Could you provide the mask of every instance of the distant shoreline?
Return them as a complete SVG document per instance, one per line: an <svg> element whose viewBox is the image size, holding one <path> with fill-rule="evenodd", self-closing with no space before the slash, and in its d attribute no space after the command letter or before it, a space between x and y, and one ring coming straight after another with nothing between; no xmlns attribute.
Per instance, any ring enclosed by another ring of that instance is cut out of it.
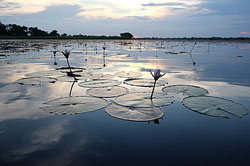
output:
<svg viewBox="0 0 250 166"><path fill-rule="evenodd" d="M177 40L182 41L180 40L191 41L221 41L250 41L250 38L248 37L228 37L224 38L220 37L211 37L205 38L201 37L197 37L185 38L187 37L181 38L162 38L154 37L136 38L130 39L122 38L118 36L78 36L80 37L74 36L31 36L33 37L27 36L0 36L0 40L13 40L28 39L50 40Z"/></svg>

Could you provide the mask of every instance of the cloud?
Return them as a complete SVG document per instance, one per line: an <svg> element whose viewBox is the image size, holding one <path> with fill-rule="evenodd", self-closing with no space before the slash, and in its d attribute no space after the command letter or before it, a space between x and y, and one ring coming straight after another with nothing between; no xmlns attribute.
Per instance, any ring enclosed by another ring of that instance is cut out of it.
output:
<svg viewBox="0 0 250 166"><path fill-rule="evenodd" d="M65 5L75 5L80 4L82 3L78 0L73 0L69 1L65 0L52 0L54 1L46 0L41 1L25 0L26 1L20 0L2 0L1 2L0 0L1 11L0 16L10 16L18 14L22 14L35 13L40 12L46 10L46 8L50 6Z"/></svg>
<svg viewBox="0 0 250 166"><path fill-rule="evenodd" d="M159 4L155 3L148 3L146 4L142 4L142 6L148 6L152 7L157 6L186 6L186 4L184 3L157 3Z"/></svg>
<svg viewBox="0 0 250 166"><path fill-rule="evenodd" d="M204 0L181 0L177 3L173 0L157 0L150 2L147 0L118 0L120 1L114 0L88 0L84 1L78 0L52 0L54 1L46 0L41 1L25 0L26 1L20 0L4 0L0 1L0 5L2 9L0 16L8 16L22 14L27 14L36 13L44 11L49 7L61 5L79 5L80 9L76 17L81 17L84 19L103 19L108 18L117 19L129 17L145 17L153 19L161 18L181 14L176 10L167 9L170 8L182 8L192 13L192 8L195 7ZM67 10L63 11L67 13Z"/></svg>

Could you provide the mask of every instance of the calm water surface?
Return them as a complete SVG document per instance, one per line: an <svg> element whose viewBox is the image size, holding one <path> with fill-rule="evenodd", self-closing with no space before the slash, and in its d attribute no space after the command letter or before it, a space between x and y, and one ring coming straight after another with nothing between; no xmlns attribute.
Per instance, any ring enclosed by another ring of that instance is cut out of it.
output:
<svg viewBox="0 0 250 166"><path fill-rule="evenodd" d="M249 114L241 118L229 114L230 119L207 116L192 111L182 105L182 95L176 95L176 101L171 105L163 107L164 117L159 120L160 125L153 122L136 122L121 120L110 116L104 109L87 113L72 115L61 115L46 112L40 109L44 102L54 99L68 96L72 83L59 81L53 83L45 83L40 86L30 86L18 84L14 82L29 73L62 67L67 65L65 59L61 53L57 52L54 58L52 51L61 51L67 49L73 51L69 58L72 66L83 67L94 73L113 74L119 71L134 71L142 73L144 78L151 78L148 70L157 68L167 73L161 80L167 81L169 85L183 84L200 86L209 90L209 96L214 96L232 100L243 105L250 111L250 42L216 42L198 41L192 52L192 57L187 53L179 53L190 51L195 42L183 41L103 41L99 40L89 41L84 40L54 41L41 41L37 40L25 41L2 41L0 43L0 93L0 165L94 165L238 165L250 165L250 119ZM86 89L75 84L72 91L72 96L86 96ZM151 88L136 87L122 84L122 86L127 87L130 92L151 92ZM103 48L105 42L105 60L103 56ZM161 92L161 87L157 87L156 91ZM121 78L114 77L114 79L125 80Z"/></svg>

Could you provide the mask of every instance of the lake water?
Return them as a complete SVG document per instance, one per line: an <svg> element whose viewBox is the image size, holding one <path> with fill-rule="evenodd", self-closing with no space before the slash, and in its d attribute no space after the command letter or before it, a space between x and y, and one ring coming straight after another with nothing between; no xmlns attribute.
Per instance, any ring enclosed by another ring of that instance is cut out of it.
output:
<svg viewBox="0 0 250 166"><path fill-rule="evenodd" d="M114 75L113 80L123 81L126 79L115 76L117 72L121 71L142 73L141 78L153 79L149 71L158 68L167 74L159 80L168 82L168 85L192 85L204 88L209 92L208 96L223 98L243 105L246 109L250 110L250 42L199 41L194 45L194 41L145 41L59 40L0 40L0 47L0 137L0 165L54 165L180 165L250 165L250 119L249 114L240 118L231 114L225 113L230 118L224 118L209 116L192 111L182 104L183 94L174 94L175 100L173 104L162 107L164 116L158 120L159 124L153 121L147 122L138 122L119 119L111 116L105 112L105 108L91 112L70 115L66 114L50 113L41 109L47 101L70 96L88 96L86 92L88 88L79 87L80 80L72 86L72 82L64 78L51 83L43 83L39 85L22 85L15 82L20 79L29 77L30 73L45 71L67 66L66 60L61 52L57 52L55 57L51 51L61 51L68 49L72 51L69 60L71 66L84 68L83 72L78 73L107 74ZM151 92L152 88L133 86L122 83L120 86L127 88L129 92ZM155 91L161 93L163 87L156 87ZM106 98L110 103L114 103L114 98ZM192 55L188 54L193 46ZM102 47L106 47L105 54ZM53 78L59 78L55 74Z"/></svg>

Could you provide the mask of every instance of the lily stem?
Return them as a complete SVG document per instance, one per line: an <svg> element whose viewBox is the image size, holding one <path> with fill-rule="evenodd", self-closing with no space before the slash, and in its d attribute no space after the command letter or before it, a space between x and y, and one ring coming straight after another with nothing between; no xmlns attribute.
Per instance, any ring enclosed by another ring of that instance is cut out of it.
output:
<svg viewBox="0 0 250 166"><path fill-rule="evenodd" d="M69 58L66 58L67 62L69 68L71 73L73 73L70 66L68 59Z"/></svg>
<svg viewBox="0 0 250 166"><path fill-rule="evenodd" d="M150 99L152 100L155 87L156 83L156 81L155 79L153 89L152 90Z"/></svg>

